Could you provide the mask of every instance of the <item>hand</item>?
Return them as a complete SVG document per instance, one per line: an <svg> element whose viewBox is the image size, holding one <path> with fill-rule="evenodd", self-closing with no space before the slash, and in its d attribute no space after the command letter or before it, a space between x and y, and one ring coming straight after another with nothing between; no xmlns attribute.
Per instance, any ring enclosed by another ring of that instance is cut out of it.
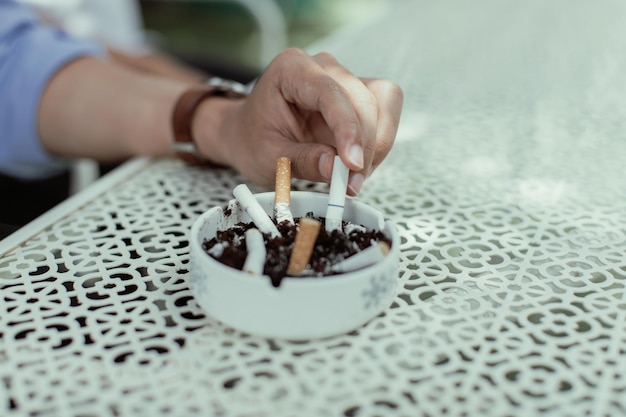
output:
<svg viewBox="0 0 626 417"><path fill-rule="evenodd" d="M239 105L233 107L222 123L219 137L207 151L207 156L215 162L224 163L235 168L252 181L270 187L274 182L276 158L286 156L292 160L292 176L313 181L330 181L334 156L338 153L351 171L349 182L349 193L356 196L364 180L379 165L391 149L398 128L403 98L401 89L390 81L358 78L342 67L332 55L323 53L311 57L299 49L288 49L275 58L258 81L249 97Z"/></svg>

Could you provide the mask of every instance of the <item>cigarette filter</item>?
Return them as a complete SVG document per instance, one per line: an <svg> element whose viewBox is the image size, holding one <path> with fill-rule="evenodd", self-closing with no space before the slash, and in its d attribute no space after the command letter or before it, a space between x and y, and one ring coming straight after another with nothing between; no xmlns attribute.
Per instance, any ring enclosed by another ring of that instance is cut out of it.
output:
<svg viewBox="0 0 626 417"><path fill-rule="evenodd" d="M334 160L333 168L330 187L328 205L326 215L325 229L329 232L337 229L341 229L344 208L348 182L349 170L341 160L341 158L337 155Z"/></svg>
<svg viewBox="0 0 626 417"><path fill-rule="evenodd" d="M301 218L299 225L299 229L296 236L293 249L291 254L287 271L291 275L295 275L301 273L307 267L321 227L321 223L315 219L307 218Z"/></svg>
<svg viewBox="0 0 626 417"><path fill-rule="evenodd" d="M270 218L252 194L248 187L244 184L240 184L234 188L233 193L235 197L260 231L273 237L279 237L280 233Z"/></svg>
<svg viewBox="0 0 626 417"><path fill-rule="evenodd" d="M276 168L274 216L278 224L286 220L291 224L294 224L293 216L290 209L291 174L291 162L289 158L285 157L282 157L277 160Z"/></svg>
<svg viewBox="0 0 626 417"><path fill-rule="evenodd" d="M348 272L363 268L378 262L385 258L389 252L390 249L388 244L384 242L379 242L379 243L371 246L343 260L332 266L333 271L341 273Z"/></svg>
<svg viewBox="0 0 626 417"><path fill-rule="evenodd" d="M243 266L243 271L251 274L260 275L263 273L266 257L266 250L262 233L257 229L253 228L246 231L246 236L247 256Z"/></svg>

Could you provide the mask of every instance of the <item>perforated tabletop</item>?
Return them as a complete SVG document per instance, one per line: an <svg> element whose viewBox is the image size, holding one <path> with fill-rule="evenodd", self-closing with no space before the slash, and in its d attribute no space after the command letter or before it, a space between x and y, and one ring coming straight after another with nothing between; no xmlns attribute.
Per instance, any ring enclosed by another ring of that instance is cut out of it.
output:
<svg viewBox="0 0 626 417"><path fill-rule="evenodd" d="M605 0L592 2L485 0L468 2L446 1L400 1L367 27L351 28L310 49L328 49L356 73L395 79L405 90L405 108L396 144L388 158L366 183L359 199L382 210L397 225L401 236L399 292L390 308L355 332L322 340L294 342L259 338L230 329L203 313L189 291L188 252L189 227L200 213L231 198L231 190L243 180L231 171L194 169L174 160L135 161L66 206L23 232L24 240L5 240L0 265L0 416L412 416L614 416L626 414L626 46L625 2ZM297 181L293 188L326 192L324 186Z"/></svg>

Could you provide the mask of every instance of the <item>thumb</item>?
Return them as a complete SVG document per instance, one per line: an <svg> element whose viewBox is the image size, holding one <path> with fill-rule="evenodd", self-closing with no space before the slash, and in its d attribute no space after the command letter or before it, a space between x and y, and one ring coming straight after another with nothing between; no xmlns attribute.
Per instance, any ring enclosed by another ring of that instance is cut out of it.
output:
<svg viewBox="0 0 626 417"><path fill-rule="evenodd" d="M334 147L328 145L312 143L293 143L283 149L282 156L288 157L291 161L291 168L293 177L315 182L329 182L332 171L333 161L336 151Z"/></svg>

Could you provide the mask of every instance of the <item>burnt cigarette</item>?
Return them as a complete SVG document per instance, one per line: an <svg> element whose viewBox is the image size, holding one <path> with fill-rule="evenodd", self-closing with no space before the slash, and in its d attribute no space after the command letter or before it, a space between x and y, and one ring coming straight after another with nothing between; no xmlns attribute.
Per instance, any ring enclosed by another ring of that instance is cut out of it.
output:
<svg viewBox="0 0 626 417"><path fill-rule="evenodd" d="M247 255L243 267L243 271L251 274L260 275L263 273L266 257L266 250L262 233L257 229L254 228L247 230L245 234L246 238Z"/></svg>
<svg viewBox="0 0 626 417"><path fill-rule="evenodd" d="M245 212L247 213L253 222L260 231L273 237L279 237L280 233L271 219L263 209L256 199L254 197L248 187L244 184L240 184L233 189L233 193Z"/></svg>
<svg viewBox="0 0 626 417"><path fill-rule="evenodd" d="M321 226L320 222L314 219L305 217L300 220L299 229L295 238L294 246L290 258L287 273L291 275L296 275L304 271L309 263Z"/></svg>
<svg viewBox="0 0 626 417"><path fill-rule="evenodd" d="M293 216L290 209L291 174L291 160L285 156L277 159L276 170L275 191L274 212L274 216L278 224L286 220L291 224L294 224Z"/></svg>
<svg viewBox="0 0 626 417"><path fill-rule="evenodd" d="M384 259L388 255L390 248L386 242L379 242L379 243L371 246L339 262L330 268L335 272L343 273L352 271L366 267L376 263Z"/></svg>
<svg viewBox="0 0 626 417"><path fill-rule="evenodd" d="M325 228L329 233L337 229L341 230L342 221L348 182L349 169L341 160L341 158L337 155L334 160L330 186L328 204L325 223Z"/></svg>

